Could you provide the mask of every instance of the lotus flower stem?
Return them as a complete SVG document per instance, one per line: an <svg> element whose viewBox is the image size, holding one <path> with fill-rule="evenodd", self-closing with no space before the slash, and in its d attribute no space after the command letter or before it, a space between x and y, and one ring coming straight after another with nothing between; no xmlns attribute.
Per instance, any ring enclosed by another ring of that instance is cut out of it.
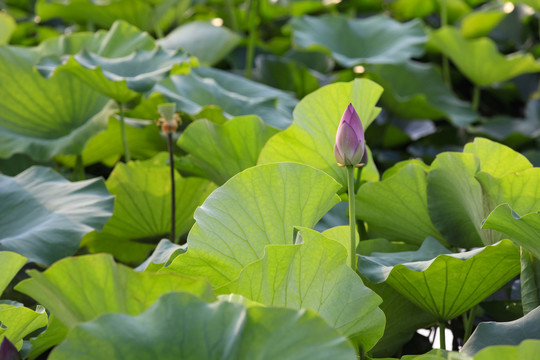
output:
<svg viewBox="0 0 540 360"><path fill-rule="evenodd" d="M73 180L79 181L81 180L85 180L85 173L84 168L83 159L81 154L77 154L79 155L76 155L76 161L75 166L73 172Z"/></svg>
<svg viewBox="0 0 540 360"><path fill-rule="evenodd" d="M473 89L472 106L472 108L476 111L478 111L479 107L481 89L480 88L478 85L475 85Z"/></svg>
<svg viewBox="0 0 540 360"><path fill-rule="evenodd" d="M352 269L356 272L357 267L356 252L356 223L355 200L354 175L354 166L346 166L348 177L349 216L350 234L350 265Z"/></svg>
<svg viewBox="0 0 540 360"><path fill-rule="evenodd" d="M474 321L476 314L476 306L474 306L474 307L470 309L468 317L465 312L463 315L464 317L464 337L463 342L465 343L469 338L472 332L473 324L474 326Z"/></svg>
<svg viewBox="0 0 540 360"><path fill-rule="evenodd" d="M121 133L124 151L124 159L127 164L131 159L130 154L125 127L124 111L122 102L118 102L120 117L121 129Z"/></svg>
<svg viewBox="0 0 540 360"><path fill-rule="evenodd" d="M445 333L445 331L446 325L444 321L440 321L439 324L439 329L440 345L440 349L445 350L446 350Z"/></svg>
<svg viewBox="0 0 540 360"><path fill-rule="evenodd" d="M258 17L259 11L259 0L250 0L249 5L249 32L248 45L246 57L246 67L245 74L246 78L251 79L252 75L252 70L253 64L255 43L256 37L256 17Z"/></svg>
<svg viewBox="0 0 540 360"><path fill-rule="evenodd" d="M442 63L443 77L446 84L451 90L452 87L450 75L450 71L448 58L447 56L443 54L442 57ZM446 26L448 22L447 17L448 19L447 12L447 0L440 0L440 14L441 26Z"/></svg>
<svg viewBox="0 0 540 360"><path fill-rule="evenodd" d="M174 150L173 133L169 132L167 135L168 141L169 160L171 179L171 228L170 239L173 243L177 243L175 235L175 218L176 220L175 214L176 210L175 201L176 197L175 196L175 191L174 156Z"/></svg>
<svg viewBox="0 0 540 360"><path fill-rule="evenodd" d="M228 18L231 29L235 31L238 31L238 25L234 7L233 0L226 0L225 4Z"/></svg>

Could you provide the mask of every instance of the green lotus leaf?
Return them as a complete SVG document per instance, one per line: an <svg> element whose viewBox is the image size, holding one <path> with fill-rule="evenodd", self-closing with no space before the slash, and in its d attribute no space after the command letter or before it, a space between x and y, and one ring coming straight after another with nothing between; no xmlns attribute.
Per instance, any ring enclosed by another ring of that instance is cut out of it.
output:
<svg viewBox="0 0 540 360"><path fill-rule="evenodd" d="M437 10L437 2L434 0L397 0L386 4L392 15L392 17L400 21L405 20L410 20L416 18L423 18L431 14Z"/></svg>
<svg viewBox="0 0 540 360"><path fill-rule="evenodd" d="M193 115L201 111L205 105L215 105L221 107L227 118L244 115L257 115L267 124L282 130L290 125L292 108L296 105L296 100L287 93L249 80L241 76L213 68L201 67L192 69L189 75L173 75L156 86L154 90L164 95L168 102L175 102L178 110Z"/></svg>
<svg viewBox="0 0 540 360"><path fill-rule="evenodd" d="M434 225L443 235L446 240L452 245L464 248L470 248L490 243L488 234L481 229L482 222L485 218L483 203L483 195L482 188L475 175L480 166L480 160L471 153L458 153L446 152L438 155L431 165L431 169L427 177L427 191L429 215Z"/></svg>
<svg viewBox="0 0 540 360"><path fill-rule="evenodd" d="M515 346L492 345L481 350L474 356L474 360L489 360L493 359L504 360L511 360L534 359L540 351L540 341L536 340L526 340Z"/></svg>
<svg viewBox="0 0 540 360"><path fill-rule="evenodd" d="M427 39L420 21L416 20L403 24L384 16L375 16L363 19L349 19L343 15L323 15L318 17L304 16L300 18L293 18L290 23L293 31L293 43L302 48L321 48L329 52L339 64L345 67L352 67L359 64L390 64L403 62L413 57L422 56ZM358 43L362 46L352 46Z"/></svg>
<svg viewBox="0 0 540 360"><path fill-rule="evenodd" d="M293 244L293 226L313 227L323 215L339 201L336 191L341 187L332 178L323 172L304 165L293 163L279 163L252 167L236 175L210 195L203 204L195 212L196 223L188 235L188 252L177 257L167 269L195 276L207 277L215 288L236 279L245 266L263 257L265 246L272 244Z"/></svg>
<svg viewBox="0 0 540 360"><path fill-rule="evenodd" d="M540 63L536 61L531 54L514 54L505 56L499 53L494 42L487 38L482 38L474 40L468 40L463 37L458 29L451 27L444 27L431 33L430 42L437 46L442 53L451 59L460 71L468 78L478 86L488 86L498 82L509 80L521 74L529 73L540 72Z"/></svg>
<svg viewBox="0 0 540 360"><path fill-rule="evenodd" d="M533 8L534 10L539 11L540 11L540 1L538 0L511 0L512 3L517 4L524 4L529 6Z"/></svg>
<svg viewBox="0 0 540 360"><path fill-rule="evenodd" d="M315 311L331 325L345 335L356 340L361 347L366 351L372 348L382 335L385 322L384 314L378 307L382 300L365 286L357 275L347 264L348 255L345 247L313 230L301 229L297 239L297 245L271 245L267 246L263 257L245 267L241 272L239 278L216 292L239 294L267 306L277 306L298 309L306 308Z"/></svg>
<svg viewBox="0 0 540 360"><path fill-rule="evenodd" d="M171 198L170 169L166 164L167 154L162 153L152 161L141 162L137 161L126 164L118 163L106 182L108 190L116 197L115 207L112 217L105 225L101 232L89 234L82 242L93 252L107 251L124 261L139 263L147 257L148 252L154 249L159 240L169 235L171 226ZM184 178L175 172L176 198L176 234L179 236L188 231L194 223L193 216L195 210L215 187L212 183L204 179L192 177Z"/></svg>
<svg viewBox="0 0 540 360"><path fill-rule="evenodd" d="M494 209L489 215L481 227L498 231L507 235L520 245L532 253L536 258L540 259L540 243L538 239L540 239L540 212L535 212L520 216L507 204L501 204Z"/></svg>
<svg viewBox="0 0 540 360"><path fill-rule="evenodd" d="M161 20L166 20L165 26L169 25L172 19L165 18L168 11L174 11L174 7L183 8L190 3L186 0L154 0L150 1L142 0L103 0L99 1L87 0L38 0L36 3L36 14L43 20L47 20L55 18L60 18L66 21L74 21L81 24L87 24L89 21L103 28L109 28L116 20L120 19L132 24L146 31L152 31L159 25Z"/></svg>
<svg viewBox="0 0 540 360"><path fill-rule="evenodd" d="M436 119L445 118L451 121L455 126L464 126L475 122L479 116L469 104L457 98L445 84L438 68L430 64L409 61L401 64L379 64L367 66L367 75L384 87L385 91L382 96L385 107L400 117L415 119L421 118Z"/></svg>
<svg viewBox="0 0 540 360"><path fill-rule="evenodd" d="M167 239L162 239L158 244L155 249L149 257L140 265L135 270L142 271L157 271L164 267L169 265L177 256L186 252L188 247L184 245L178 245L171 242Z"/></svg>
<svg viewBox="0 0 540 360"><path fill-rule="evenodd" d="M163 49L174 51L180 48L196 57L202 65L209 66L216 64L232 51L241 41L240 36L224 27L217 27L208 22L198 21L192 21L181 26L172 31L165 37L157 42Z"/></svg>
<svg viewBox="0 0 540 360"><path fill-rule="evenodd" d="M418 306L434 315L440 320L450 320L460 315L490 295L519 273L520 269L519 252L518 248L509 240L504 240L496 244L461 253L448 253L434 238L427 238L421 248L416 252L392 253L375 253L368 257L360 256L359 261L359 272L371 281L378 283L384 282L391 286ZM434 253L438 252L442 255L428 258Z"/></svg>
<svg viewBox="0 0 540 360"><path fill-rule="evenodd" d="M9 15L3 12L1 13L0 14L0 45L3 45L8 44L12 34L15 30L17 26L16 21Z"/></svg>
<svg viewBox="0 0 540 360"><path fill-rule="evenodd" d="M50 168L38 167L33 167L14 177L0 175L0 211L3 215L0 219L0 249L16 252L26 257L31 261L48 265L64 257L73 255L79 247L79 243L83 235L93 230L100 230L111 216L113 205L113 198L108 192L102 179L97 178L75 183L71 183Z"/></svg>
<svg viewBox="0 0 540 360"><path fill-rule="evenodd" d="M40 310L36 311L20 306L0 304L0 325L0 344L5 336L19 349L21 349L23 342L23 338L34 331L47 325L47 315L42 307Z"/></svg>
<svg viewBox="0 0 540 360"><path fill-rule="evenodd" d="M30 339L31 346L30 353L28 357L31 360L33 360L46 351L56 345L62 342L66 337L69 331L69 329L52 314L49 317L47 327L45 331L41 333L35 338Z"/></svg>
<svg viewBox="0 0 540 360"><path fill-rule="evenodd" d="M178 141L178 145L192 156L191 158L195 165L203 169L212 181L220 185L237 173L249 167L256 165L261 149L270 137L277 133L276 129L264 124L261 119L255 116L235 117L222 125L204 119L196 121L187 127Z"/></svg>
<svg viewBox="0 0 540 360"><path fill-rule="evenodd" d="M335 226L331 228L327 229L321 233L324 237L335 241L339 243L346 249L348 258L350 258L350 226L346 225L341 226ZM360 240L359 235L357 230L356 233L356 244L355 249L358 253L360 246Z"/></svg>
<svg viewBox="0 0 540 360"><path fill-rule="evenodd" d="M137 315L145 310L164 293L174 291L186 291L210 300L216 299L207 282L202 279L196 279L172 273L160 273L138 272L128 267L115 263L111 255L107 254L97 254L64 259L56 263L42 273L35 270L27 271L31 278L21 282L16 286L16 290L28 295L44 306L66 326L71 329L79 323L92 320L103 313L123 313L133 315Z"/></svg>
<svg viewBox="0 0 540 360"><path fill-rule="evenodd" d="M27 259L19 254L7 251L0 251L0 296L18 272L24 265L26 263Z"/></svg>
<svg viewBox="0 0 540 360"><path fill-rule="evenodd" d="M150 308L138 317L120 314L107 314L91 322L79 325L69 334L67 340L52 352L49 359L53 360L74 359L110 360L115 359L232 359L236 360L261 358L290 360L311 359L356 359L355 350L349 342L314 313L310 311L279 308L249 307L224 301L208 304L192 295L184 293L171 293L163 296Z"/></svg>
<svg viewBox="0 0 540 360"><path fill-rule="evenodd" d="M540 307L537 308L521 318L513 321L505 322L481 322L469 339L464 345L461 352L472 357L483 349L496 345L519 345L523 341L529 339L540 340Z"/></svg>
<svg viewBox="0 0 540 360"><path fill-rule="evenodd" d="M382 92L382 88L374 82L364 79L358 79L348 83L337 83L326 86L308 95L299 102L293 111L294 122L288 129L272 137L266 144L260 154L259 163L267 163L287 161L299 162L323 170L346 187L347 181L346 169L337 165L333 150L335 142L335 136L342 114L351 102L357 111L365 129L367 128L379 113L380 109L375 106ZM362 179L377 181L379 176L371 158L367 166L362 171Z"/></svg>
<svg viewBox="0 0 540 360"><path fill-rule="evenodd" d="M502 6L497 4L496 6L488 7L488 8L470 12L461 19L460 29L462 35L466 38L475 38L484 36L488 36L491 31L506 17L507 13L504 11Z"/></svg>
<svg viewBox="0 0 540 360"><path fill-rule="evenodd" d="M357 194L357 203L356 212L358 217L367 222L371 238L381 237L390 240L420 245L427 236L431 236L443 243L447 242L431 221L428 210L427 191L427 175L425 170L422 166L413 162L404 166L394 174L379 182L367 183L362 185Z"/></svg>
<svg viewBox="0 0 540 360"><path fill-rule="evenodd" d="M24 153L37 160L48 160L58 154L80 154L89 138L106 127L106 122L113 109L105 106L109 100L76 78L63 74L50 79L45 79L33 69L35 57L31 52L25 49L0 46L0 106L3 110L0 114L0 158L8 158L17 153Z"/></svg>

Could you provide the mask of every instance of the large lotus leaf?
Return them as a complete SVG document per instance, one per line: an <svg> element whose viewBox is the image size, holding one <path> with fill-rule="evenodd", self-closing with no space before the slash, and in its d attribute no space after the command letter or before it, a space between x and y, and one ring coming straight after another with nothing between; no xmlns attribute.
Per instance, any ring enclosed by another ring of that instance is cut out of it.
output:
<svg viewBox="0 0 540 360"><path fill-rule="evenodd" d="M28 357L31 360L35 359L50 348L62 342L66 337L69 331L69 329L52 314L49 317L47 327L45 331L41 333L35 338L30 339L31 346L30 353Z"/></svg>
<svg viewBox="0 0 540 360"><path fill-rule="evenodd" d="M495 322L481 322L469 339L462 348L462 353L472 356L483 349L493 345L519 345L523 340L530 339L540 339L540 307L537 308L521 318L513 321L499 323Z"/></svg>
<svg viewBox="0 0 540 360"><path fill-rule="evenodd" d="M144 311L163 294L172 291L186 291L210 300L215 298L208 283L202 279L196 279L168 272L157 273L139 272L120 264L116 264L110 254L98 254L67 258L56 263L42 273L35 270L27 271L31 278L20 282L15 289L30 296L48 309L66 326L71 329L79 323L92 320L103 313L123 313L135 315Z"/></svg>
<svg viewBox="0 0 540 360"><path fill-rule="evenodd" d="M78 248L83 235L93 230L100 230L111 216L113 205L113 198L108 192L102 179L97 178L72 184L50 168L38 167L33 167L14 177L0 175L0 214L0 249L16 252L27 257L29 261L49 265L64 257L73 255Z"/></svg>
<svg viewBox="0 0 540 360"><path fill-rule="evenodd" d="M27 260L26 258L16 253L5 251L0 251L0 296L21 268L23 267Z"/></svg>
<svg viewBox="0 0 540 360"><path fill-rule="evenodd" d="M121 19L138 27L146 31L152 31L156 27L163 16L166 15L167 11L176 5L181 8L190 3L186 0L179 1L177 0L102 0L98 1L88 0L39 0L36 4L36 14L43 20L47 20L55 18L61 18L66 21L74 21L83 24L90 22L104 28L109 28L116 20Z"/></svg>
<svg viewBox="0 0 540 360"><path fill-rule="evenodd" d="M272 137L266 144L259 157L259 163L268 163L286 161L293 161L306 164L325 171L345 187L347 183L347 174L346 169L337 165L333 150L335 142L335 135L342 115L348 104L352 103L359 115L365 131L380 112L380 108L375 107L383 89L377 84L367 79L358 79L352 82L332 84L324 87L308 95L295 107L293 115L294 121L290 128ZM362 172L362 179L378 180L378 172L373 177L373 162L370 158L367 166Z"/></svg>
<svg viewBox="0 0 540 360"><path fill-rule="evenodd" d="M124 21L115 21L108 31L103 30L99 30L95 32L82 32L64 35L45 40L38 46L31 49L37 58L53 56L74 55L84 50L105 57L110 58L125 57L137 50L144 50L149 51L155 48L156 44L153 38L147 33L143 32L136 27Z"/></svg>
<svg viewBox="0 0 540 360"><path fill-rule="evenodd" d="M178 145L192 156L192 160L199 167L205 170L211 180L220 185L237 173L256 164L261 150L270 137L277 133L276 129L264 124L257 116L245 116L232 119L222 125L204 119L196 121L187 127L178 141Z"/></svg>
<svg viewBox="0 0 540 360"><path fill-rule="evenodd" d="M0 14L0 45L3 45L8 44L12 34L15 30L17 26L17 25L14 19L9 15L3 12L1 13Z"/></svg>
<svg viewBox="0 0 540 360"><path fill-rule="evenodd" d="M385 282L394 288L418 306L430 312L440 320L450 320L460 315L490 295L519 273L520 269L519 252L518 248L509 240L504 240L496 244L461 253L442 254L428 260L426 254L426 243L432 243L437 241L428 237L418 252L400 253L375 253L368 257L360 256L359 263L359 271L371 281L378 283ZM420 259L415 261L414 256ZM437 244L429 244L433 247Z"/></svg>
<svg viewBox="0 0 540 360"><path fill-rule="evenodd" d="M472 40L468 40L463 37L458 29L451 27L444 27L431 33L430 42L437 46L441 52L450 58L462 73L478 86L486 86L511 79L522 74L529 73L540 72L540 65L531 54L516 54L505 56L499 53L494 42L487 38L483 38Z"/></svg>
<svg viewBox="0 0 540 360"><path fill-rule="evenodd" d="M165 38L158 40L158 44L165 49L172 50L182 49L197 57L201 64L209 66L216 64L232 51L240 42L241 38L240 36L224 27L217 27L208 22L198 21L192 21L177 28L168 34Z"/></svg>
<svg viewBox="0 0 540 360"><path fill-rule="evenodd" d="M471 153L458 153L446 152L438 155L431 165L431 169L427 177L427 187L429 215L436 227L450 244L464 248L470 248L489 243L488 234L481 229L482 222L485 218L484 213L482 188L475 175L480 165L480 160Z"/></svg>
<svg viewBox="0 0 540 360"><path fill-rule="evenodd" d="M520 216L507 204L501 204L492 211L482 225L483 228L492 229L504 233L533 254L536 258L540 259L540 212L535 212Z"/></svg>
<svg viewBox="0 0 540 360"><path fill-rule="evenodd" d="M46 80L33 69L34 57L30 51L0 46L0 109L0 158L7 158L18 153L25 153L36 160L47 160L58 154L80 154L89 138L104 128L111 109L106 106L108 99L74 77L64 74Z"/></svg>
<svg viewBox="0 0 540 360"><path fill-rule="evenodd" d="M485 36L488 36L491 31L504 19L507 14L504 10L502 5L497 4L497 5L484 8L471 12L462 18L460 26L461 34L466 38L473 38Z"/></svg>
<svg viewBox="0 0 540 360"><path fill-rule="evenodd" d="M303 243L295 245L271 245L266 247L263 258L246 266L235 281L215 291L239 294L264 305L286 307L296 309L306 308L315 311L329 323L343 334L356 340L361 347L366 351L372 348L382 335L385 322L384 313L377 307L383 301L365 286L357 275L347 264L348 255L345 247L313 230L302 229L299 235Z"/></svg>
<svg viewBox="0 0 540 360"><path fill-rule="evenodd" d="M296 102L289 94L271 87L251 81L241 76L220 70L206 67L193 68L189 75L174 75L163 81L153 89L163 94L167 101L176 103L177 109L192 115L200 112L204 106L211 105L219 106L228 118L243 115L258 115L268 125L281 129L287 128L292 120L291 114Z"/></svg>
<svg viewBox="0 0 540 360"><path fill-rule="evenodd" d="M307 359L356 359L356 352L348 341L313 312L304 310L297 311L291 309L255 307L246 308L241 304L222 301L210 304L204 302L192 295L184 293L165 294L149 310L138 316L132 316L120 314L107 314L94 321L77 326L68 336L67 340L52 352L49 359L53 360L74 359L110 360L115 359L160 359L164 360L183 359L219 359L223 360L272 359L294 360Z"/></svg>
<svg viewBox="0 0 540 360"><path fill-rule="evenodd" d="M415 163L411 163L404 166L396 173L380 182L375 182L363 184L358 191L356 212L358 217L368 223L369 234L371 238L381 237L393 241L400 241L420 245L427 236L431 236L445 244L445 239L432 223L428 212L426 172L422 166Z"/></svg>
<svg viewBox="0 0 540 360"><path fill-rule="evenodd" d="M212 193L195 213L196 223L188 234L188 252L177 257L167 269L186 274L207 277L215 288L236 279L245 266L263 257L265 246L272 244L293 244L293 226L313 227L323 215L339 201L336 191L341 187L331 177L319 170L304 165L293 163L279 163L252 167L238 174Z"/></svg>
<svg viewBox="0 0 540 360"><path fill-rule="evenodd" d="M431 64L408 61L401 64L376 64L368 67L368 75L384 87L385 91L382 96L382 100L387 108L398 116L413 119L423 118L434 119L446 118L457 126L463 126L473 123L478 119L478 115L469 104L457 98L446 85L438 68Z"/></svg>
<svg viewBox="0 0 540 360"><path fill-rule="evenodd" d="M474 360L490 360L494 359L501 360L514 360L533 359L537 358L540 351L540 341L536 340L526 340L515 346L503 346L493 345L481 350L474 356Z"/></svg>
<svg viewBox="0 0 540 360"><path fill-rule="evenodd" d="M375 16L363 19L350 19L343 15L323 15L318 17L304 16L300 18L293 18L290 23L293 31L293 42L298 46L304 48L322 48L330 52L337 62L345 67L352 67L361 63L366 64L384 64L399 63L423 54L427 39L420 21L416 20L403 24L385 16Z"/></svg>
<svg viewBox="0 0 540 360"><path fill-rule="evenodd" d="M149 251L153 249L159 240L169 235L171 224L171 196L170 167L165 165L167 154L162 153L153 161L142 162L138 161L126 164L120 163L116 166L107 181L107 187L111 193L116 196L115 208L112 217L105 225L101 232L90 234L82 243L94 252L105 251L113 253L117 258L130 262L139 262L145 259ZM193 223L193 215L195 210L215 187L212 183L205 179L192 177L184 178L175 172L176 198L176 233L178 237L188 231Z"/></svg>
<svg viewBox="0 0 540 360"><path fill-rule="evenodd" d="M20 306L0 304L0 331L0 344L5 336L19 349L22 347L24 337L28 335L34 331L47 325L47 315L42 307L40 310L36 311Z"/></svg>

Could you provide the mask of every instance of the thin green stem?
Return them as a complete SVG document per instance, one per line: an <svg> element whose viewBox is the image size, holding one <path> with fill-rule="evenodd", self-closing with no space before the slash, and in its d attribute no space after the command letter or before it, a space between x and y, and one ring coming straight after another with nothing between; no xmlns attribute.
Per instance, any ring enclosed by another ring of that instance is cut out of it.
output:
<svg viewBox="0 0 540 360"><path fill-rule="evenodd" d="M464 343L467 341L470 336L472 332L473 327L476 314L476 306L470 309L469 314L470 315L464 317L466 320L464 324Z"/></svg>
<svg viewBox="0 0 540 360"><path fill-rule="evenodd" d="M355 200L354 175L354 166L346 166L347 171L348 175L348 185L349 207L349 212L350 234L350 265L352 269L356 272L357 267L356 252L356 223Z"/></svg>
<svg viewBox="0 0 540 360"><path fill-rule="evenodd" d="M443 78L447 86L451 89L452 87L450 75L450 70L448 57L444 53L442 56L442 64ZM448 21L447 0L440 0L440 13L441 25L442 27L447 26Z"/></svg>
<svg viewBox="0 0 540 360"><path fill-rule="evenodd" d="M253 62L255 49L256 31L256 17L258 17L258 8L259 4L258 0L250 0L249 11L249 30L248 44L246 58L246 67L245 74L246 78L251 79L252 75Z"/></svg>
<svg viewBox="0 0 540 360"><path fill-rule="evenodd" d="M473 91L472 104L472 108L476 111L478 111L479 107L481 91L480 87L478 85L474 85Z"/></svg>
<svg viewBox="0 0 540 360"><path fill-rule="evenodd" d="M122 102L118 102L119 109L120 115L121 131L121 135L123 144L124 152L124 158L126 163L130 161L131 159L130 154L125 127L124 111Z"/></svg>
<svg viewBox="0 0 540 360"><path fill-rule="evenodd" d="M73 172L73 180L76 181L84 180L85 178L85 174L83 160L81 153L76 156L76 161L75 166Z"/></svg>
<svg viewBox="0 0 540 360"><path fill-rule="evenodd" d="M234 7L234 1L232 0L226 0L225 4L226 6L226 10L230 26L232 30L237 31L238 31L238 24Z"/></svg>
<svg viewBox="0 0 540 360"><path fill-rule="evenodd" d="M177 240L175 236L175 225L176 219L175 215L176 209L175 184L174 163L174 150L173 133L169 131L167 135L168 139L169 162L170 164L171 188L171 229L170 238L171 242L176 244Z"/></svg>
<svg viewBox="0 0 540 360"><path fill-rule="evenodd" d="M441 321L439 323L439 329L440 345L440 349L445 350L446 350L445 333L445 322Z"/></svg>

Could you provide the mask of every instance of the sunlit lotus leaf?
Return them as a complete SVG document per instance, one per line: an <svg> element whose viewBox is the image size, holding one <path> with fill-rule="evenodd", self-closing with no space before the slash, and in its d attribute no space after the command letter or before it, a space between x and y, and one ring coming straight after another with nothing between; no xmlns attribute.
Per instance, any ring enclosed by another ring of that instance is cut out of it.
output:
<svg viewBox="0 0 540 360"><path fill-rule="evenodd" d="M23 343L23 339L32 332L41 328L47 325L47 315L42 307L35 311L25 307L12 305L0 304L0 332L0 344L5 336L19 349L21 349Z"/></svg>
<svg viewBox="0 0 540 360"><path fill-rule="evenodd" d="M27 260L26 258L16 253L12 252L4 251L0 251L0 296L20 269L23 267Z"/></svg>
<svg viewBox="0 0 540 360"><path fill-rule="evenodd" d="M14 19L9 15L3 12L1 13L0 14L0 45L4 45L8 43L9 43L10 38L17 25Z"/></svg>

